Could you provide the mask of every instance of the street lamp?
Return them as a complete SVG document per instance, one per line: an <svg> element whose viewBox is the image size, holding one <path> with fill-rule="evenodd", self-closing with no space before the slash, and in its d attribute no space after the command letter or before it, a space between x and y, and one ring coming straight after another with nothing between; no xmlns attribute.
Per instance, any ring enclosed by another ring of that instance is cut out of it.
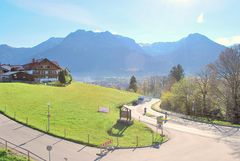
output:
<svg viewBox="0 0 240 161"><path fill-rule="evenodd" d="M48 116L47 114L48 120L48 127L47 131L50 132L50 104L51 106L50 102L46 105L48 105Z"/></svg>

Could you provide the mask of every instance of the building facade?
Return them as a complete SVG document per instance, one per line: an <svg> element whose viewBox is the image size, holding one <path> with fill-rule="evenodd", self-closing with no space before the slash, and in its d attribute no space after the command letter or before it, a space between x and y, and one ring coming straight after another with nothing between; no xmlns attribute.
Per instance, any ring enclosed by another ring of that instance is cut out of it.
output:
<svg viewBox="0 0 240 161"><path fill-rule="evenodd" d="M0 81L3 82L18 81L37 82L44 83L58 81L59 72L63 69L57 64L59 63L52 61L51 61L46 58L42 59L33 59L32 62L24 65L6 65L4 64L0 65Z"/></svg>
<svg viewBox="0 0 240 161"><path fill-rule="evenodd" d="M8 72L0 74L0 81L3 82L16 82L14 81L19 82L33 82L34 80L33 76L23 71L11 71L13 72Z"/></svg>
<svg viewBox="0 0 240 161"><path fill-rule="evenodd" d="M57 81L59 73L62 69L56 62L48 60L47 58L43 59L36 59L38 60L33 59L31 63L23 65L24 71L25 71L29 74L33 75L35 81L40 82L48 82Z"/></svg>

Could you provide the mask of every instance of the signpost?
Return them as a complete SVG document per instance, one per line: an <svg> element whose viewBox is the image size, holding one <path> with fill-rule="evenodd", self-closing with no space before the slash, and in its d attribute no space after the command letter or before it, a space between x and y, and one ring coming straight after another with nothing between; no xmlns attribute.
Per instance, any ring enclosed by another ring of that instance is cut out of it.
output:
<svg viewBox="0 0 240 161"><path fill-rule="evenodd" d="M161 128L161 134L163 137L163 121L166 119L163 119L163 116L159 116L158 118L157 116L157 129L160 128Z"/></svg>
<svg viewBox="0 0 240 161"><path fill-rule="evenodd" d="M168 118L168 114L169 113L165 112L165 122L163 123L166 123Z"/></svg>
<svg viewBox="0 0 240 161"><path fill-rule="evenodd" d="M157 124L161 124L162 126L163 122L163 116L159 116L158 118L157 116Z"/></svg>
<svg viewBox="0 0 240 161"><path fill-rule="evenodd" d="M144 115L148 114L147 113L147 108L145 106L144 111Z"/></svg>
<svg viewBox="0 0 240 161"><path fill-rule="evenodd" d="M51 158L50 151L52 151L52 146L48 145L46 149L48 150L49 154L49 161L51 161Z"/></svg>

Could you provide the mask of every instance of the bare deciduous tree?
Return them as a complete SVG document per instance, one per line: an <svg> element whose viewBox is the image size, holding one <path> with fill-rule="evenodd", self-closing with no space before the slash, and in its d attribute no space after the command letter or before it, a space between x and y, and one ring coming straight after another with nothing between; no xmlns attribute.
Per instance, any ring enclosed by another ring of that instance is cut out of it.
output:
<svg viewBox="0 0 240 161"><path fill-rule="evenodd" d="M205 68L199 73L197 78L196 81L197 84L199 89L200 89L200 91L202 98L202 115L204 115L206 113L207 109L207 97L209 89L210 83L211 71L210 69L206 67L207 68Z"/></svg>
<svg viewBox="0 0 240 161"><path fill-rule="evenodd" d="M225 51L220 54L219 58L214 65L211 66L214 71L216 71L219 80L221 80L224 84L225 88L228 93L225 97L226 101L226 109L227 107L226 114L228 118L228 119L234 123L240 123L240 72L240 46L234 46L236 47L226 49Z"/></svg>
<svg viewBox="0 0 240 161"><path fill-rule="evenodd" d="M214 73L212 69L211 71L211 66L209 65L210 66L206 66L198 75L196 79L196 83L198 88L200 92L201 98L202 96L201 113L202 115L206 115L211 109L211 103L213 98L211 98L211 97L213 93L213 86L214 88L217 84L216 80L216 76L215 71Z"/></svg>

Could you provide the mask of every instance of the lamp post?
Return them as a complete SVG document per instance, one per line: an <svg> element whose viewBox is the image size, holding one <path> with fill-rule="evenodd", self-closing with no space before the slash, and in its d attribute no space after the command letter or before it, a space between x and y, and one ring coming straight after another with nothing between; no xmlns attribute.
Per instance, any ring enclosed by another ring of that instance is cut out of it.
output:
<svg viewBox="0 0 240 161"><path fill-rule="evenodd" d="M46 131L50 132L50 103L46 104L48 105L48 116L47 114L48 120L48 130Z"/></svg>

